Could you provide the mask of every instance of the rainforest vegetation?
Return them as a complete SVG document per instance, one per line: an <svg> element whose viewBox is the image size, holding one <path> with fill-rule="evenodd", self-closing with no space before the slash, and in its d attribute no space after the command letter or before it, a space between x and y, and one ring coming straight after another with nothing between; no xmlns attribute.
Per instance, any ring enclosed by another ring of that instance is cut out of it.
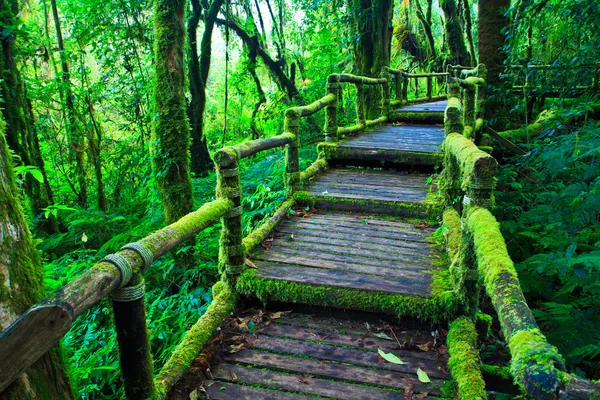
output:
<svg viewBox="0 0 600 400"><path fill-rule="evenodd" d="M0 332L36 301L74 279L102 257L174 221L215 197L214 151L224 146L282 133L284 109L311 102L323 96L329 73L352 73L377 77L383 65L415 72L442 72L449 65L486 63L489 83L485 132L498 134L516 144L517 151L501 145L492 135L483 137L500 163L494 207L528 301L544 334L566 359L567 369L585 378L600 379L600 96L599 92L600 2L593 0L167 0L5 0L0 3L1 34L0 73L0 175L3 191L0 218L1 229L19 227L25 239L17 244L0 241L0 268L11 262L31 266L20 273L21 291L6 281L8 270L0 269ZM157 260L145 273L148 326L155 371L160 369L176 345L211 303L211 287L218 279L218 226L213 226L170 255ZM60 398L110 399L123 397L110 301L106 299L79 317L46 364L55 366L40 373L57 375L54 389ZM243 161L243 223L246 234L268 218L285 199L284 161L272 151ZM315 143L322 140L323 114L317 114L301 124L300 161L304 169L316 159ZM354 106L349 86L343 88L339 126L352 122Z"/></svg>

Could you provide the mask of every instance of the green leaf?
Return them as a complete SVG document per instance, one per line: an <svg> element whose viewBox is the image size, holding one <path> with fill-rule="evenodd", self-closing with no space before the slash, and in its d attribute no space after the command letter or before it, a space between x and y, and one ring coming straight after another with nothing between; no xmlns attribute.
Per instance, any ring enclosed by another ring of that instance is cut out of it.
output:
<svg viewBox="0 0 600 400"><path fill-rule="evenodd" d="M418 368L417 372L418 380L424 383L429 383L431 382L426 372L425 372L420 368Z"/></svg>
<svg viewBox="0 0 600 400"><path fill-rule="evenodd" d="M407 364L400 359L395 355L392 353L386 353L380 349L378 349L378 353L382 358L391 363L400 365Z"/></svg>

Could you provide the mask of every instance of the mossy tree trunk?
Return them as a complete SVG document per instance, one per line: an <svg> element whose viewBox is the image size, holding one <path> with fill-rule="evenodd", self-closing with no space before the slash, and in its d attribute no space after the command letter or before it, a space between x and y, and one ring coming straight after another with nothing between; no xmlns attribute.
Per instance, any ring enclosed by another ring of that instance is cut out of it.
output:
<svg viewBox="0 0 600 400"><path fill-rule="evenodd" d="M393 33L392 23L393 5L393 0L349 0L349 10L355 17L355 34L357 38L354 48L354 68L357 75L379 78L382 68L390 65L391 41ZM381 95L380 90L369 90L367 96L367 119L376 119L379 115L381 104Z"/></svg>
<svg viewBox="0 0 600 400"><path fill-rule="evenodd" d="M459 18L457 4L455 0L440 0L440 6L444 12L445 24L445 30L447 43L450 54L450 63L455 64L465 65L469 63L469 58L465 42L463 30Z"/></svg>
<svg viewBox="0 0 600 400"><path fill-rule="evenodd" d="M6 130L6 139L10 148L19 156L23 164L38 167L44 179L43 183L38 182L31 174L26 174L24 188L31 201L31 211L34 216L41 215L45 207L54 203L54 196L46 175L45 165L41 155L31 102L27 98L26 89L15 60L15 45L16 35L14 31L2 36L1 42L2 50L0 54L0 107L7 125ZM16 0L2 2L0 6L0 20L3 27L14 27L17 23L15 16L20 11ZM48 233L55 233L59 230L55 216L50 216L47 221L43 221L38 228Z"/></svg>
<svg viewBox="0 0 600 400"><path fill-rule="evenodd" d="M185 97L185 74L184 59L185 29L184 18L186 0L154 0L154 61L155 65L153 143L153 166L164 208L167 223L172 223L192 210L192 188L190 174L190 156L189 151L190 127L186 112Z"/></svg>
<svg viewBox="0 0 600 400"><path fill-rule="evenodd" d="M505 54L502 50L505 43L505 37L501 30L508 24L505 14L510 4L510 0L481 0L479 4L478 47L479 53L478 62L486 65L488 72L486 81L490 85L496 87L500 86L500 75L504 67Z"/></svg>
<svg viewBox="0 0 600 400"><path fill-rule="evenodd" d="M199 0L191 0L192 11L188 20L187 33L190 50L189 73L189 81L191 97L188 109L188 115L191 126L191 171L200 176L205 176L213 167L203 129L204 114L206 103L206 84L208 79L212 49L211 42L214 25L219 11L225 0L213 0L208 8L204 9L204 14ZM199 55L197 44L197 28L203 15L204 29L201 41Z"/></svg>
<svg viewBox="0 0 600 400"><path fill-rule="evenodd" d="M419 0L414 3L416 8L416 15L419 20L420 21L426 36L428 45L428 58L432 61L436 61L437 57L437 51L436 51L434 38L432 30L432 6L433 0L427 0L427 7L425 12L424 12Z"/></svg>
<svg viewBox="0 0 600 400"><path fill-rule="evenodd" d="M16 186L11 154L8 149L5 137L5 121L0 117L0 230L2 234L0 238L0 332L4 330L31 306L42 299L44 294L43 283L43 272L39 255L36 250L19 202L19 193ZM58 349L53 349L44 355L4 391L0 395L0 400L41 399L71 399L72 395Z"/></svg>

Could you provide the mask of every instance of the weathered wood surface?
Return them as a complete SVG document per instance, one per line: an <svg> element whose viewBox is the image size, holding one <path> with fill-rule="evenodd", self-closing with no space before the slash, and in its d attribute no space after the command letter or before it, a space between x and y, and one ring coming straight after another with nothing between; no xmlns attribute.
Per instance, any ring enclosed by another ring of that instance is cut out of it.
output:
<svg viewBox="0 0 600 400"><path fill-rule="evenodd" d="M443 100L441 101L431 102L406 106L399 109L399 111L404 112L439 112L443 113L447 105L447 100Z"/></svg>
<svg viewBox="0 0 600 400"><path fill-rule="evenodd" d="M388 220L373 216L361 216L331 212L314 214L310 217L294 217L284 221L274 230L274 237L268 250L264 249L252 256L260 277L314 285L321 285L381 292L406 294L430 297L433 265L437 250L427 239L433 229L420 229L408 223Z"/></svg>
<svg viewBox="0 0 600 400"><path fill-rule="evenodd" d="M416 346L400 347L389 331L382 335L359 319L354 321L342 320L319 316L292 313L286 314L261 329L249 338L252 347L224 355L219 365L212 369L213 381L204 386L210 399L303 399L307 396L354 400L363 399L405 399L405 390L424 395L424 399L434 399L442 395L440 388L449 377L446 368L447 356L442 352L419 350ZM395 333L400 343L431 343L430 332L415 330L400 330L396 328ZM394 353L407 364L397 366L379 358L378 349ZM419 382L416 374L417 368L422 368L432 380L427 384Z"/></svg>
<svg viewBox="0 0 600 400"><path fill-rule="evenodd" d="M306 191L313 195L362 200L377 200L393 202L400 202L415 203L425 200L430 188L427 184L428 175L418 175L402 176L394 171L350 170L337 168L329 170L319 177L315 178Z"/></svg>
<svg viewBox="0 0 600 400"><path fill-rule="evenodd" d="M355 148L375 150L390 150L416 152L431 153L441 153L440 147L444 138L444 132L442 127L427 125L403 125L391 126L389 125L375 131L350 138L342 142L338 147L345 148Z"/></svg>

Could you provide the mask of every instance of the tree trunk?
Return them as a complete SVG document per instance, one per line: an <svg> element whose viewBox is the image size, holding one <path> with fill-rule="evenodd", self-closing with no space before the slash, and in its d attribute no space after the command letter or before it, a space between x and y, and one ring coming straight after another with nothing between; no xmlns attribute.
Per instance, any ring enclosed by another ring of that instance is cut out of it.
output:
<svg viewBox="0 0 600 400"><path fill-rule="evenodd" d="M212 33L217 15L223 3L223 0L213 0L205 12L204 23L204 31L202 36L199 56L197 45L197 30L201 15L201 6L199 0L191 0L192 12L189 18L187 31L190 50L189 74L191 98L188 108L188 114L191 126L191 137L192 141L191 148L191 170L199 176L204 176L213 166L208 149L207 142L203 132L203 120L206 103L206 85L209 73L212 48L211 47Z"/></svg>
<svg viewBox="0 0 600 400"><path fill-rule="evenodd" d="M77 117L75 111L74 100L74 96L72 92L68 65L62 34L56 0L51 0L51 5L57 39L58 48L60 52L64 97L66 102L67 114L67 129L71 150L74 155L76 162L76 173L79 187L76 194L78 203L81 207L86 207L87 203L87 187L85 157L85 145L84 136L81 131L80 127L77 126Z"/></svg>
<svg viewBox="0 0 600 400"><path fill-rule="evenodd" d="M184 16L186 0L154 0L154 56L155 70L154 93L153 154L153 166L165 211L167 223L172 223L192 210L192 188L190 174L190 156L189 152L190 128L186 113L185 100L185 79L184 56L185 34Z"/></svg>
<svg viewBox="0 0 600 400"><path fill-rule="evenodd" d="M432 22L431 18L432 12L432 0L427 0L427 14L424 13L421 5L418 0L415 3L416 9L416 13L417 17L421 23L426 36L429 50L429 58L431 61L435 61L437 57L437 53L435 47L435 43L433 34L432 29Z"/></svg>
<svg viewBox="0 0 600 400"><path fill-rule="evenodd" d="M479 21L478 32L479 40L478 45L479 49L479 63L485 64L488 72L487 77L487 83L492 86L497 87L500 83L500 75L503 69L505 55L502 49L506 40L501 30L507 25L507 18L504 16L510 4L510 0L481 0L479 6Z"/></svg>
<svg viewBox="0 0 600 400"><path fill-rule="evenodd" d="M466 33L468 47L469 57L469 63L474 67L477 59L475 50L474 45L472 31L472 21L471 12L468 0L459 0L462 2L463 12L465 23L464 29Z"/></svg>
<svg viewBox="0 0 600 400"><path fill-rule="evenodd" d="M393 0L350 0L349 8L355 16L355 28L358 39L354 47L354 65L357 74L365 76L378 78L383 67L390 65L391 41L393 32L392 23ZM373 119L378 118L381 104L381 94L379 90L369 90L367 98L367 119Z"/></svg>
<svg viewBox="0 0 600 400"><path fill-rule="evenodd" d="M24 188L31 201L31 212L36 217L41 215L45 207L54 203L53 194L46 178L45 166L40 154L37 134L34 124L34 117L30 102L27 98L26 89L18 68L14 52L15 34L12 32L3 36L1 40L2 50L0 54L0 107L7 123L6 132L6 138L9 146L20 158L23 165L34 166L40 170L44 179L43 185L30 174L26 174ZM17 1L4 1L0 6L0 19L3 26L16 26L15 16L19 11ZM52 215L45 224L43 220L39 228L48 233L54 233L58 231L58 226L55 219Z"/></svg>
<svg viewBox="0 0 600 400"><path fill-rule="evenodd" d="M0 286L4 289L0 290L0 331L4 330L32 305L41 300L44 294L43 283L43 270L19 202L19 193L16 187L11 155L5 140L5 124L0 115L0 205L0 230L2 234L0 242ZM0 395L0 399L15 400L36 398L41 399L72 399L72 395L58 349L54 349L44 355L4 391Z"/></svg>
<svg viewBox="0 0 600 400"><path fill-rule="evenodd" d="M465 44L463 30L460 24L459 19L457 4L455 0L440 0L440 6L444 13L446 38L451 57L449 61L453 64L465 65L469 63L469 60Z"/></svg>

